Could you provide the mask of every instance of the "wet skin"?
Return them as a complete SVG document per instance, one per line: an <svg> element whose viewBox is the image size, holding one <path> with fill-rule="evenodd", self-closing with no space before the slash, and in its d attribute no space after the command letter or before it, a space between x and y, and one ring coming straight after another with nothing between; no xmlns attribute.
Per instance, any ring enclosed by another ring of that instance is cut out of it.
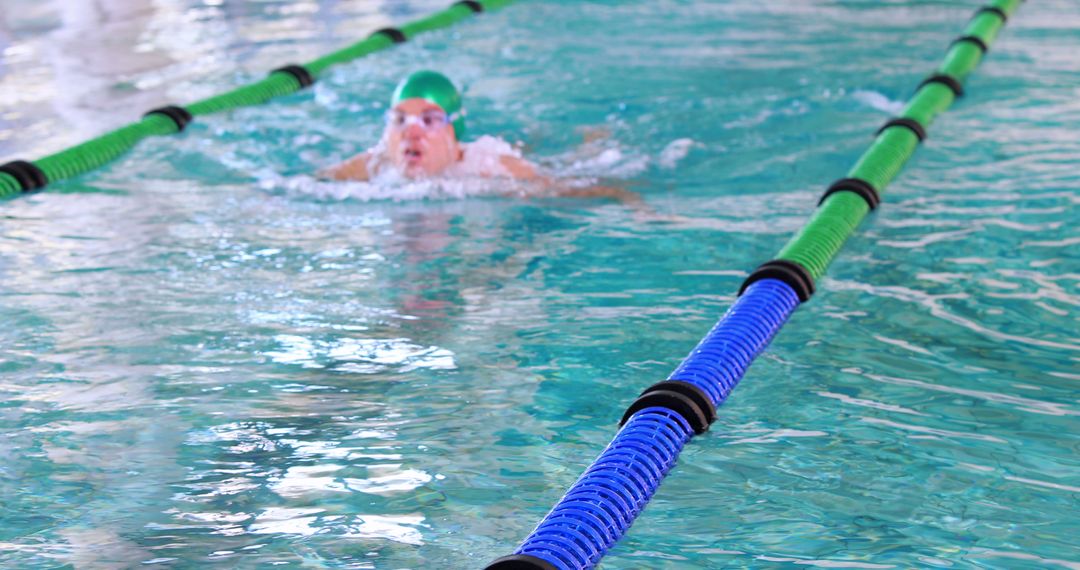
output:
<svg viewBox="0 0 1080 570"><path fill-rule="evenodd" d="M445 123L430 127L426 127L418 121L414 120L398 126L393 120L388 124L386 132L387 155L393 165L410 178L435 175L443 171L461 159L462 151L456 138L452 124ZM404 100L391 111L408 117L423 117L427 114L443 114L441 107L423 99L416 98Z"/></svg>

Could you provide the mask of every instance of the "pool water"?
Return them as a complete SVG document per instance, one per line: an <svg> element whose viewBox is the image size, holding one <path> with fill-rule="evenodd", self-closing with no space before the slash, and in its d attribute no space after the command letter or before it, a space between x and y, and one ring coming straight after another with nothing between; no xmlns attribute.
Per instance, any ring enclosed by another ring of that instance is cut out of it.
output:
<svg viewBox="0 0 1080 570"><path fill-rule="evenodd" d="M513 550L612 437L622 412L642 388L666 377L726 309L747 271L773 256L811 213L822 190L845 172L961 29L978 2L808 0L788 3L535 0L489 14L331 71L312 91L194 123L180 136L151 140L103 170L0 205L0 562L4 568L477 568ZM1077 387L1080 382L1080 58L1080 13L1072 0L1041 0L1023 5L968 83L968 94L947 113L821 282L736 389L708 434L695 439L630 532L601 563L601 568L1080 568L1080 476ZM132 120L144 109L202 98L444 7L445 2L112 0L93 3L0 0L0 161L40 157ZM437 67L465 86L470 133L504 137L561 179L626 187L643 202L494 196L486 189L390 201L359 184L327 188L306 175L377 142L390 90L407 71Z"/></svg>

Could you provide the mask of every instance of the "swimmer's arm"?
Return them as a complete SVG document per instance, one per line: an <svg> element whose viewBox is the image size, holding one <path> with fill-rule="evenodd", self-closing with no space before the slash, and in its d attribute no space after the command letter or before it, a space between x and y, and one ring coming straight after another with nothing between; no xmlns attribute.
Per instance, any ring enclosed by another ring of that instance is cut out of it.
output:
<svg viewBox="0 0 1080 570"><path fill-rule="evenodd" d="M642 204L642 199L640 195L635 192L622 188L611 186L595 185L581 188L556 187L556 195L561 197L584 198L606 198L613 199L623 204L632 205L638 205Z"/></svg>
<svg viewBox="0 0 1080 570"><path fill-rule="evenodd" d="M370 174L368 171L368 162L370 158L370 152L364 152L338 165L318 171L316 175L319 178L343 181L345 180L360 181L366 181L370 179Z"/></svg>
<svg viewBox="0 0 1080 570"><path fill-rule="evenodd" d="M555 179L539 174L535 166L531 163L515 156L504 155L500 157L500 162L515 179L540 182L544 187L548 188L557 196L579 198L609 198L625 204L637 204L642 201L640 195L634 192L621 188L611 186L595 185L587 187L568 187L561 184Z"/></svg>

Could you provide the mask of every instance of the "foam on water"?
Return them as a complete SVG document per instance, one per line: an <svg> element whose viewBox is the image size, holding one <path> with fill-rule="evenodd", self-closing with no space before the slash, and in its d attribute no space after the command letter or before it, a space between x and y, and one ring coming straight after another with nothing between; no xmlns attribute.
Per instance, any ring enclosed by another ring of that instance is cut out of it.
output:
<svg viewBox="0 0 1080 570"><path fill-rule="evenodd" d="M505 156L528 160L518 147L500 138L484 135L474 141L463 143L463 159L438 176L421 178L408 178L391 166L378 162L385 145L381 140L371 151L373 157L368 164L369 171L376 173L369 181L346 181L326 180L312 174L285 176L266 168L259 169L253 173L259 188L265 191L295 198L331 201L353 200L362 202L375 201L457 200L473 197L556 197L562 189L584 188L598 183L629 179L640 174L653 164L666 169L674 169L699 143L687 138L677 139L666 145L655 159L645 154L628 151L618 141L608 138L591 141L568 152L553 157L537 159L538 181L521 181L512 178L500 159ZM218 159L235 168L251 168L255 164L237 162L234 157Z"/></svg>
<svg viewBox="0 0 1080 570"><path fill-rule="evenodd" d="M382 175L370 181L332 181L322 180L310 175L299 175L286 177L270 172L260 174L258 184L261 189L274 193L283 193L291 197L331 201L353 200L362 202L386 200L400 202L406 201L462 199L467 197L502 196L518 193L515 189L520 183L508 180L473 177L443 177L412 180L396 175Z"/></svg>

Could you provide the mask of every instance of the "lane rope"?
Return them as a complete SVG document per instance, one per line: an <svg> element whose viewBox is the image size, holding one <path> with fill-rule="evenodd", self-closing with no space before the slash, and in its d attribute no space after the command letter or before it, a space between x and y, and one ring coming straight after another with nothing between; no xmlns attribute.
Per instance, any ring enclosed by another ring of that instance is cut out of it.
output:
<svg viewBox="0 0 1080 570"><path fill-rule="evenodd" d="M628 408L611 443L510 556L502 557L487 566L487 570L580 570L592 568L623 535L659 487L684 446L693 436L704 433L715 419L715 411L796 308L813 295L817 281L862 220L881 203L881 194L926 137L926 127L963 94L962 81L975 67L1021 0L995 0L977 11L962 35L950 45L944 61L916 90L900 114L877 130L875 141L845 177L830 185L809 221L774 258L755 269L740 287L738 299L668 379L645 390Z"/></svg>

